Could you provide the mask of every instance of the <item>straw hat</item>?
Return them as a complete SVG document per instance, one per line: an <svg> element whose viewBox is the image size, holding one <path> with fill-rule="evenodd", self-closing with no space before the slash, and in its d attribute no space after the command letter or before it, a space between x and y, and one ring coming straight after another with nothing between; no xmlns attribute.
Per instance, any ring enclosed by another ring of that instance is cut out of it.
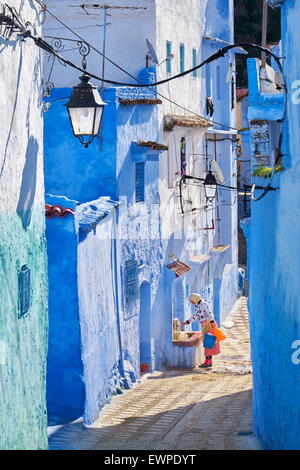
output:
<svg viewBox="0 0 300 470"><path fill-rule="evenodd" d="M189 301L195 304L198 304L201 300L202 302L202 298L200 294L196 293L192 293L189 297Z"/></svg>

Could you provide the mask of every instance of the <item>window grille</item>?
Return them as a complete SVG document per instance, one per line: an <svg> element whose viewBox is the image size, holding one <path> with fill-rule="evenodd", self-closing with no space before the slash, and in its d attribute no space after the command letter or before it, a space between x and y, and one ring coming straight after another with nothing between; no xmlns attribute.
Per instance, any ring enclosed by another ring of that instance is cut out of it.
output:
<svg viewBox="0 0 300 470"><path fill-rule="evenodd" d="M19 305L20 309L19 314L19 318L21 318L25 316L28 312L30 308L31 304L31 271L28 267L27 265L23 265L19 273Z"/></svg>
<svg viewBox="0 0 300 470"><path fill-rule="evenodd" d="M137 261L135 260L130 260L126 262L125 271L126 294L126 302L128 302L136 300L139 296L139 289L138 272L138 268Z"/></svg>

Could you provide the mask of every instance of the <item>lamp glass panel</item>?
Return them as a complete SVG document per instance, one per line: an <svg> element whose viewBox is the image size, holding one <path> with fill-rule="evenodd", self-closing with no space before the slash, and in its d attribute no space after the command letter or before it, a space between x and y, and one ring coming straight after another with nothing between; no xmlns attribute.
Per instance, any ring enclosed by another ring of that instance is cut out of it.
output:
<svg viewBox="0 0 300 470"><path fill-rule="evenodd" d="M102 115L104 107L103 106L101 107L97 107L95 110L96 113L95 116L94 130L93 134L96 135L98 134L101 121L102 117Z"/></svg>
<svg viewBox="0 0 300 470"><path fill-rule="evenodd" d="M101 120L103 108L86 107L86 108L81 107L79 108L69 108L69 111L73 129L73 131L76 136L83 135L96 135L98 132Z"/></svg>
<svg viewBox="0 0 300 470"><path fill-rule="evenodd" d="M214 185L205 185L206 197L210 200L214 199L214 198L216 194L216 186Z"/></svg>

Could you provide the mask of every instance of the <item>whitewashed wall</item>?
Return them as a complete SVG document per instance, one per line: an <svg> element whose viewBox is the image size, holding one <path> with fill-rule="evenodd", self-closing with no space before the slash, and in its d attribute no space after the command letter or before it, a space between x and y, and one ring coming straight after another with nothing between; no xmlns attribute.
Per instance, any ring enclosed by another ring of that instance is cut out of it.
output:
<svg viewBox="0 0 300 470"><path fill-rule="evenodd" d="M47 449L46 380L45 376L46 364L48 319L47 314L47 268L45 232L44 180L43 175L43 126L40 96L41 78L41 55L39 50L30 38L24 41L14 33L7 39L0 38L0 223L0 343L5 346L6 354L0 365L0 449ZM37 31L41 31L41 16L38 8L29 0L7 0L7 4L14 7L23 24L30 22ZM25 264L30 270L29 308L25 311L21 307L20 270Z"/></svg>
<svg viewBox="0 0 300 470"><path fill-rule="evenodd" d="M0 85L1 89L0 98L0 116L1 128L0 151L0 171L1 175L0 182L0 212L8 214L17 210L22 183L22 174L25 166L28 143L31 136L34 140L32 147L38 147L36 165L37 173L33 168L30 176L34 192L30 194L30 203L37 204L43 202L43 164L42 160L43 150L43 133L41 105L41 75L42 65L40 52L31 39L23 41L14 34L7 40L0 39ZM41 31L40 16L37 8L32 8L31 2L20 0L10 0L6 3L16 8L22 18L26 21L30 21L39 32ZM29 203L28 198L25 204Z"/></svg>
<svg viewBox="0 0 300 470"><path fill-rule="evenodd" d="M174 227L187 233L198 240L198 247L202 245L202 233L189 228L205 226L205 221L199 221L204 217L203 211L197 211L196 217L187 216L183 223L176 185L176 181L180 178L174 174L180 170L180 141L181 137L186 137L187 173L199 177L204 177L205 168L203 156L199 155L203 152L204 129L196 128L176 128L171 132L163 132L163 117L167 114L192 115L189 111L201 114L202 108L202 89L203 85L200 71L197 71L197 78L190 74L158 87L158 92L173 102L163 99L163 103L159 108L160 140L168 145L169 151L164 153L160 159L160 183L161 205L162 237L167 241L174 231ZM174 58L171 63L172 71L171 76L180 73L180 43L185 45L185 71L193 66L192 53L193 48L197 50L197 64L202 61L202 42L206 24L206 14L207 0L190 0L185 2L170 0L165 1L157 0L157 23L156 46L158 57L166 59L166 42L171 41ZM184 210L189 212L193 208L200 208L205 202L203 187L196 188L188 184L184 193L184 198L192 201L191 207L185 206ZM157 68L158 79L164 79L167 75L165 63Z"/></svg>
<svg viewBox="0 0 300 470"><path fill-rule="evenodd" d="M106 56L128 71L132 76L137 76L139 72L146 64L146 55L148 51L146 43L146 37L155 43L155 2L151 0L111 0L108 5L113 6L143 7L147 10L113 9L108 9L107 23L111 23L107 26L106 45ZM83 0L47 0L46 4L50 11L83 38L99 50L103 52L103 38L104 10L92 10L88 9L89 15L85 14L81 8L73 8L69 5L81 5ZM78 82L78 77L80 73L56 63L52 76L55 87L69 87ZM44 35L76 39L76 37L47 12L47 19L43 29ZM136 82L113 65L105 61L105 77L117 81L128 83ZM102 76L102 56L92 50L88 58L88 70L97 75ZM61 51L62 55L68 58L78 65L81 65L81 58L77 51ZM51 63L45 62L45 75L48 76ZM65 49L70 49L74 46L68 45ZM50 42L50 38L45 38Z"/></svg>

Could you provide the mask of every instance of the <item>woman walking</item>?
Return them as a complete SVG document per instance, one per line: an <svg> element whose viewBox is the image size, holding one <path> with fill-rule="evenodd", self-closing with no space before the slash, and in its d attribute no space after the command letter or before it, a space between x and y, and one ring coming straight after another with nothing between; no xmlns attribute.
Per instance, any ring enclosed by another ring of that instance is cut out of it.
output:
<svg viewBox="0 0 300 470"><path fill-rule="evenodd" d="M212 312L209 304L203 300L200 294L193 293L189 297L189 301L193 304L195 311L193 315L187 320L180 325L184 326L198 320L201 324L203 339L205 335L209 335L215 338L213 330L215 328L217 328L217 324L214 319L214 316ZM214 345L210 347L204 345L205 362L198 367L208 368L212 367L212 356L216 355L220 353L220 346L219 342L216 337Z"/></svg>

